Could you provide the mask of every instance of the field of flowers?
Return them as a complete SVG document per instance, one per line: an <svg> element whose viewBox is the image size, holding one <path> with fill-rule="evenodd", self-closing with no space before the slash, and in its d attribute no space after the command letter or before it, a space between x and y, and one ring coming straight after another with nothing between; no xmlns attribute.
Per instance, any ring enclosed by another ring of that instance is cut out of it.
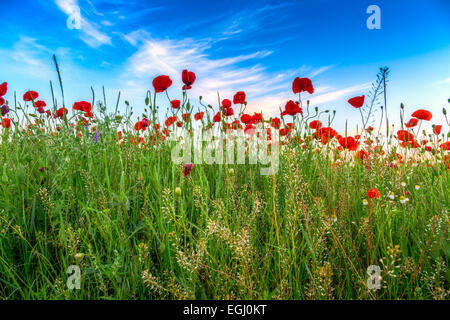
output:
<svg viewBox="0 0 450 320"><path fill-rule="evenodd" d="M219 98L216 107L188 95L196 80L195 73L184 70L181 75L184 84L177 99L170 98L167 91L173 81L165 74L155 78L145 100L145 111L136 118L128 102L107 106L105 97L93 95L92 102L81 101L65 105L62 81L51 97L42 97L35 91L16 93L6 83L0 84L1 127L0 170L0 299L448 299L450 274L448 268L450 253L448 238L450 181L449 124L445 109L442 115L433 115L425 108L397 107L403 122L390 124L384 103L387 69L381 69L370 93L348 99L348 110L361 113L361 123L341 133L332 128L335 112L311 107L307 97L315 91L309 78L295 78L292 84L292 100L286 102L278 117L264 118L261 113L246 113L246 93L237 91L232 100ZM274 131L280 135L279 169L275 175L260 175L261 164L239 164L173 163L170 150L176 142L167 138L182 129L219 132L240 131L249 136L257 135L270 141ZM79 289L68 286L71 266L77 266L81 278ZM433 124L431 132L420 131L424 123Z"/></svg>

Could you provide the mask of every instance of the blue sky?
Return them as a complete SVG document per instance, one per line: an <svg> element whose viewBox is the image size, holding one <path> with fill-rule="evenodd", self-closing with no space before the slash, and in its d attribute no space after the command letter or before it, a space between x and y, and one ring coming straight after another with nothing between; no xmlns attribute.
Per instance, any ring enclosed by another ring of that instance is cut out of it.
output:
<svg viewBox="0 0 450 320"><path fill-rule="evenodd" d="M99 98L102 85L106 87L109 106L113 105L119 90L138 112L143 110L144 98L153 78L160 74L168 74L175 82L169 90L170 98L180 98L181 71L186 68L197 73L197 81L189 95L196 106L200 94L207 102L216 103L218 89L224 98L231 98L234 92L241 90L246 92L250 111L262 111L267 115L276 115L287 100L296 98L291 91L292 80L297 76L311 78L317 91L309 97L314 106L337 111L336 128L342 129L347 118L353 126L359 119L359 113L345 102L355 95L366 94L380 66L390 66L391 74L388 90L388 105L391 119L397 120L399 103L404 101L408 114L419 108L426 108L435 115L435 123L443 123L441 111L450 95L450 2L445 0L411 1L402 0L372 1L359 0L339 2L330 0L302 1L184 1L70 0L1 0L0 5L0 19L2 26L0 37L0 82L8 81L10 90L8 100L15 89L20 94L30 89L38 91L44 99L51 100L49 81L58 82L51 55L57 54L62 72L67 104L82 100L91 101L91 85ZM367 7L373 3L381 8L381 30L370 30L366 27ZM78 7L81 14L81 30L69 29L66 24L68 18Z"/></svg>

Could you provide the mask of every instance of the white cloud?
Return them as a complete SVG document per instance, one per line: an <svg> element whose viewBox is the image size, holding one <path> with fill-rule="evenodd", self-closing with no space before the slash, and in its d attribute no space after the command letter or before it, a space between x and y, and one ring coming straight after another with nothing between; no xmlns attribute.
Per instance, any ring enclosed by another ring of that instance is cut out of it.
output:
<svg viewBox="0 0 450 320"><path fill-rule="evenodd" d="M41 79L50 78L54 69L51 69L51 56L53 52L44 46L37 43L35 39L24 36L20 36L19 40L13 45L11 49L0 49L0 54L3 58L4 68L6 68L12 72L23 75L30 76ZM44 59L48 59L48 63L43 63Z"/></svg>
<svg viewBox="0 0 450 320"><path fill-rule="evenodd" d="M81 10L79 6L77 0L55 0L55 2L60 9L62 11L69 17L74 14L80 12L81 39L91 47L97 47L105 44L112 45L111 38L107 34L100 31L97 24L91 22L81 14ZM96 15L101 15L100 13L96 12L94 7L94 11Z"/></svg>
<svg viewBox="0 0 450 320"><path fill-rule="evenodd" d="M128 60L122 73L126 75L121 82L126 86L124 93L129 95L139 93L143 96L148 88L153 90L151 82L159 74L169 75L174 82L168 92L172 99L178 97L181 93L181 71L185 68L196 73L197 79L192 90L188 93L196 106L197 97L202 96L204 101L213 105L217 105L217 92L219 92L221 99L226 98L232 99L234 93L243 90L247 93L248 106L246 112L263 112L265 116L279 115L279 107L283 108L288 100L298 98L291 91L292 80L297 76L313 78L320 74L329 70L334 66L324 66L317 68L304 65L294 70L288 70L276 73L268 71L259 61L273 53L268 51L257 51L253 53L219 59L215 59L208 55L208 51L211 47L211 42L204 40L185 39L181 40L160 40L152 38L150 34L143 30L138 30L121 37L126 41L138 49ZM313 106L337 100L353 92L358 92L370 87L370 82L341 89L337 89L326 86L316 86L314 95L305 95L304 100L309 99Z"/></svg>

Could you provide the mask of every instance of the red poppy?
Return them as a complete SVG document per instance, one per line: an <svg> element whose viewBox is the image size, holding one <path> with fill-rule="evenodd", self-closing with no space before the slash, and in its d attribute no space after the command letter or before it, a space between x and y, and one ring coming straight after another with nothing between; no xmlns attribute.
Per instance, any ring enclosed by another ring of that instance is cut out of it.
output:
<svg viewBox="0 0 450 320"><path fill-rule="evenodd" d="M7 83L5 82L1 84L0 87L0 97L5 95L7 92Z"/></svg>
<svg viewBox="0 0 450 320"><path fill-rule="evenodd" d="M165 124L167 127L171 125L177 121L177 117L175 116L170 116L170 118L169 116L165 122Z"/></svg>
<svg viewBox="0 0 450 320"><path fill-rule="evenodd" d="M306 91L311 94L314 93L314 89L311 80L308 78L302 78L296 77L293 82L292 87L293 93L295 94Z"/></svg>
<svg viewBox="0 0 450 320"><path fill-rule="evenodd" d="M176 124L178 127L182 127L183 124L181 122L177 121Z"/></svg>
<svg viewBox="0 0 450 320"><path fill-rule="evenodd" d="M23 99L25 101L31 101L36 100L39 95L37 92L33 91L29 91L24 94Z"/></svg>
<svg viewBox="0 0 450 320"><path fill-rule="evenodd" d="M245 92L241 91L240 91L236 93L233 98L233 103L236 104L244 104L245 102L246 96Z"/></svg>
<svg viewBox="0 0 450 320"><path fill-rule="evenodd" d="M303 115L302 108L300 108L299 104L298 104L291 100L290 100L286 103L285 108L285 112L284 110L281 114L282 116L287 115L295 116L297 113L301 113L302 117Z"/></svg>
<svg viewBox="0 0 450 320"><path fill-rule="evenodd" d="M430 146L426 146L425 149L426 151L431 152L432 151L432 147Z"/></svg>
<svg viewBox="0 0 450 320"><path fill-rule="evenodd" d="M66 116L68 112L69 111L65 108L61 108L57 110L56 113L57 117L63 118L65 113Z"/></svg>
<svg viewBox="0 0 450 320"><path fill-rule="evenodd" d="M357 141L352 137L350 136L346 138L342 137L338 140L339 144L344 148L354 151L357 147L358 145Z"/></svg>
<svg viewBox="0 0 450 320"><path fill-rule="evenodd" d="M405 124L406 127L409 128L417 126L419 120L415 118L413 118L409 120L408 123Z"/></svg>
<svg viewBox="0 0 450 320"><path fill-rule="evenodd" d="M196 76L194 72L191 72L185 69L185 70L182 71L182 81L185 85L181 88L184 90L187 90L192 88L192 84L195 82L196 78Z"/></svg>
<svg viewBox="0 0 450 320"><path fill-rule="evenodd" d="M421 120L425 120L427 121L431 120L432 116L432 115L429 111L422 109L418 109L420 110L416 110L412 115L412 117L417 118Z"/></svg>
<svg viewBox="0 0 450 320"><path fill-rule="evenodd" d="M367 191L367 196L372 199L380 198L381 196L380 191L376 189L372 188Z"/></svg>
<svg viewBox="0 0 450 320"><path fill-rule="evenodd" d="M252 120L252 116L251 116L248 114L243 114L240 119L242 123L246 124L251 122Z"/></svg>
<svg viewBox="0 0 450 320"><path fill-rule="evenodd" d="M236 120L232 122L232 129L239 129L237 128L241 129L243 128L239 121L240 120Z"/></svg>
<svg viewBox="0 0 450 320"><path fill-rule="evenodd" d="M252 122L253 124L257 124L261 122L262 122L262 113L255 113L252 117L251 123Z"/></svg>
<svg viewBox="0 0 450 320"><path fill-rule="evenodd" d="M255 133L255 129L253 125L250 123L248 123L244 129L244 133L247 134L249 134L251 137Z"/></svg>
<svg viewBox="0 0 450 320"><path fill-rule="evenodd" d="M280 132L280 136L285 136L289 134L290 130L290 128L283 128L278 132Z"/></svg>
<svg viewBox="0 0 450 320"><path fill-rule="evenodd" d="M360 159L361 161L361 163L364 159L368 159L370 154L369 152L368 154L365 150L361 150L357 153L356 158L356 159Z"/></svg>
<svg viewBox="0 0 450 320"><path fill-rule="evenodd" d="M403 141L401 144L401 146L405 148L408 147L415 148L419 148L420 146L420 144L416 141Z"/></svg>
<svg viewBox="0 0 450 320"><path fill-rule="evenodd" d="M275 129L279 129L281 124L281 120L278 118L272 118L271 121L272 128L273 126Z"/></svg>
<svg viewBox="0 0 450 320"><path fill-rule="evenodd" d="M145 128L149 126L150 126L150 122L147 118L143 118L141 121L141 126L145 127Z"/></svg>
<svg viewBox="0 0 450 320"><path fill-rule="evenodd" d="M175 109L179 108L181 104L181 101L179 100L172 100L171 103L171 107Z"/></svg>
<svg viewBox="0 0 450 320"><path fill-rule="evenodd" d="M434 134L439 135L441 133L442 125L434 125L433 128L433 133L436 133Z"/></svg>
<svg viewBox="0 0 450 320"><path fill-rule="evenodd" d="M188 163L183 165L184 169L184 175L185 177L193 170L194 166L194 164L192 163Z"/></svg>
<svg viewBox="0 0 450 320"><path fill-rule="evenodd" d="M348 103L352 105L352 106L356 108L360 108L364 103L365 97L365 95L360 96L354 97L348 100Z"/></svg>
<svg viewBox="0 0 450 320"><path fill-rule="evenodd" d="M322 125L323 124L319 121L317 120L313 120L315 121L311 121L309 124L309 127L312 129L317 129L321 127Z"/></svg>
<svg viewBox="0 0 450 320"><path fill-rule="evenodd" d="M222 108L222 112L224 116L230 116L234 115L234 110L230 107L222 107L221 110Z"/></svg>
<svg viewBox="0 0 450 320"><path fill-rule="evenodd" d="M0 106L4 105L5 103L5 101L3 97L0 97Z"/></svg>
<svg viewBox="0 0 450 320"><path fill-rule="evenodd" d="M145 127L142 123L142 121L138 121L138 123L137 121L134 127L136 131L140 131L139 130L145 131L146 129L146 125Z"/></svg>
<svg viewBox="0 0 450 320"><path fill-rule="evenodd" d="M222 107L225 108L230 108L232 105L231 101L229 99L226 99L222 100Z"/></svg>
<svg viewBox="0 0 450 320"><path fill-rule="evenodd" d="M157 94L158 93L163 92L167 89L172 85L172 81L169 76L165 75L161 75L154 78L152 83L154 88Z"/></svg>
<svg viewBox="0 0 450 320"><path fill-rule="evenodd" d="M415 139L413 134L405 130L400 130L397 132L397 136L398 140L405 141L414 141L414 139Z"/></svg>
<svg viewBox="0 0 450 320"><path fill-rule="evenodd" d="M1 124L3 128L9 128L11 125L11 120L8 118L2 118Z"/></svg>
<svg viewBox="0 0 450 320"><path fill-rule="evenodd" d="M447 142L446 142L440 145L440 148L447 151L450 150L450 141L449 141Z"/></svg>
<svg viewBox="0 0 450 320"><path fill-rule="evenodd" d="M220 122L221 120L221 116L220 112L216 112L218 113L213 117L213 122Z"/></svg>
<svg viewBox="0 0 450 320"><path fill-rule="evenodd" d="M203 118L204 114L204 112L199 112L194 115L194 119L197 121Z"/></svg>
<svg viewBox="0 0 450 320"><path fill-rule="evenodd" d="M190 113L184 113L182 116L183 120L186 122L188 122L190 118Z"/></svg>
<svg viewBox="0 0 450 320"><path fill-rule="evenodd" d="M85 101L81 101L79 102L75 102L73 106L74 111L75 110L82 111L88 113L90 113L92 109L92 107L91 103Z"/></svg>

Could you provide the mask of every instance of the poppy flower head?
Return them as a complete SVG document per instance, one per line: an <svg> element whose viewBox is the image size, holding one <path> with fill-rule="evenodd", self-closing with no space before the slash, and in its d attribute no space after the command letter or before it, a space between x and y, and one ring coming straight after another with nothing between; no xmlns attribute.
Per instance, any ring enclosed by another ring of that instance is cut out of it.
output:
<svg viewBox="0 0 450 320"><path fill-rule="evenodd" d="M405 124L406 127L409 128L417 126L419 120L415 118L413 118L409 120L408 123Z"/></svg>
<svg viewBox="0 0 450 320"><path fill-rule="evenodd" d="M312 81L308 78L302 78L296 77L293 82L292 87L293 93L295 94L306 91L307 92L311 94L314 93L314 89L312 83Z"/></svg>
<svg viewBox="0 0 450 320"><path fill-rule="evenodd" d="M152 83L156 93L160 93L165 91L166 90L172 85L172 81L169 76L165 75L161 75L154 78Z"/></svg>
<svg viewBox="0 0 450 320"><path fill-rule="evenodd" d="M204 112L199 112L194 115L194 119L197 121L203 118L204 114Z"/></svg>
<svg viewBox="0 0 450 320"><path fill-rule="evenodd" d="M380 191L377 189L372 188L367 191L367 196L372 199L380 198L381 196Z"/></svg>
<svg viewBox="0 0 450 320"><path fill-rule="evenodd" d="M194 164L192 163L186 163L188 164L183 164L184 170L184 174L185 178L193 169L194 167Z"/></svg>
<svg viewBox="0 0 450 320"><path fill-rule="evenodd" d="M433 125L433 133L437 135L439 135L441 133L442 125Z"/></svg>
<svg viewBox="0 0 450 320"><path fill-rule="evenodd" d="M364 95L360 96L354 97L348 100L349 105L350 104L355 108L359 108L364 104L365 96L366 95Z"/></svg>
<svg viewBox="0 0 450 320"><path fill-rule="evenodd" d="M3 105L1 108L1 113L2 117L6 115L8 112L9 114L10 109L9 109L8 105Z"/></svg>
<svg viewBox="0 0 450 320"><path fill-rule="evenodd" d="M28 91L24 94L23 99L25 101L33 101L37 99L39 95L37 92L33 91Z"/></svg>
<svg viewBox="0 0 450 320"><path fill-rule="evenodd" d="M287 127L285 128L280 129L280 136L284 136L288 135L291 130L291 129Z"/></svg>
<svg viewBox="0 0 450 320"><path fill-rule="evenodd" d="M182 117L184 121L184 122L188 122L190 118L190 113L184 113L183 115L182 113Z"/></svg>
<svg viewBox="0 0 450 320"><path fill-rule="evenodd" d="M195 82L196 78L196 76L194 72L191 72L185 69L185 70L182 71L182 81L184 84L185 85L181 88L184 90L187 90L192 88L192 84Z"/></svg>
<svg viewBox="0 0 450 320"><path fill-rule="evenodd" d="M221 116L220 112L216 112L218 113L213 117L213 122L220 122L221 120Z"/></svg>
<svg viewBox="0 0 450 320"><path fill-rule="evenodd" d="M418 109L420 110L416 110L412 115L412 117L422 120L426 120L427 121L431 120L432 116L432 115L429 111L422 109Z"/></svg>
<svg viewBox="0 0 450 320"><path fill-rule="evenodd" d="M262 113L255 113L252 117L251 123L256 124L260 123L261 121L262 123Z"/></svg>
<svg viewBox="0 0 450 320"><path fill-rule="evenodd" d="M231 107L229 108L223 108L223 110L222 111L224 116L232 116L234 115L234 111Z"/></svg>
<svg viewBox="0 0 450 320"><path fill-rule="evenodd" d="M309 124L309 127L312 129L319 129L322 125L323 124L319 121L317 120L313 120L315 121L311 121Z"/></svg>
<svg viewBox="0 0 450 320"><path fill-rule="evenodd" d="M142 121L137 121L139 122L136 122L134 127L136 131L143 130L141 131L145 131L146 127L142 125Z"/></svg>
<svg viewBox="0 0 450 320"><path fill-rule="evenodd" d="M280 114L283 115L289 115L294 116L298 113L301 113L303 117L302 107L301 109L299 105L300 104L298 104L291 100L290 100L286 103L285 108L285 110Z"/></svg>
<svg viewBox="0 0 450 320"><path fill-rule="evenodd" d="M165 122L165 124L167 127L171 125L177 121L177 117L175 116L170 116L170 118L169 116Z"/></svg>
<svg viewBox="0 0 450 320"><path fill-rule="evenodd" d="M5 82L1 84L0 87L0 97L5 95L7 92L7 83Z"/></svg>
<svg viewBox="0 0 450 320"><path fill-rule="evenodd" d="M346 138L342 137L338 140L339 144L344 148L352 151L356 150L357 146L358 146L357 141L352 137L350 136Z"/></svg>
<svg viewBox="0 0 450 320"><path fill-rule="evenodd" d="M3 128L10 128L11 124L11 120L8 118L2 118L1 120L1 124Z"/></svg>
<svg viewBox="0 0 450 320"><path fill-rule="evenodd" d="M247 124L251 122L252 120L252 116L248 114L243 114L240 119L242 123Z"/></svg>
<svg viewBox="0 0 450 320"><path fill-rule="evenodd" d="M42 108L46 106L46 103L44 101L40 100L36 101L33 104L34 107L37 108Z"/></svg>
<svg viewBox="0 0 450 320"><path fill-rule="evenodd" d="M252 136L253 136L256 130L255 130L254 126L250 123L248 123L244 129L244 133L249 135Z"/></svg>
<svg viewBox="0 0 450 320"><path fill-rule="evenodd" d="M272 118L271 120L271 124L273 128L278 129L279 129L281 124L281 120L278 118Z"/></svg>
<svg viewBox="0 0 450 320"><path fill-rule="evenodd" d="M180 107L181 103L181 101L179 100L172 100L171 103L171 107L174 109L176 109Z"/></svg>
<svg viewBox="0 0 450 320"><path fill-rule="evenodd" d="M233 104L244 104L245 102L246 96L245 92L241 91L240 91L236 93L233 98Z"/></svg>
<svg viewBox="0 0 450 320"><path fill-rule="evenodd" d="M0 106L4 105L5 103L5 101L3 97L0 97Z"/></svg>
<svg viewBox="0 0 450 320"><path fill-rule="evenodd" d="M64 118L64 115L67 115L68 111L66 108L59 108L56 112L57 117L62 118Z"/></svg>
<svg viewBox="0 0 450 320"><path fill-rule="evenodd" d="M81 101L79 102L75 102L73 106L74 111L75 110L82 111L88 113L90 113L92 109L92 107L91 103L85 101Z"/></svg>
<svg viewBox="0 0 450 320"><path fill-rule="evenodd" d="M440 148L444 150L449 151L450 149L450 141L448 141L440 145Z"/></svg>
<svg viewBox="0 0 450 320"><path fill-rule="evenodd" d="M405 141L414 141L415 138L413 134L405 130L400 130L397 132L397 136L398 140Z"/></svg>
<svg viewBox="0 0 450 320"><path fill-rule="evenodd" d="M226 99L222 100L222 107L225 108L230 108L232 105L231 101L229 99Z"/></svg>

